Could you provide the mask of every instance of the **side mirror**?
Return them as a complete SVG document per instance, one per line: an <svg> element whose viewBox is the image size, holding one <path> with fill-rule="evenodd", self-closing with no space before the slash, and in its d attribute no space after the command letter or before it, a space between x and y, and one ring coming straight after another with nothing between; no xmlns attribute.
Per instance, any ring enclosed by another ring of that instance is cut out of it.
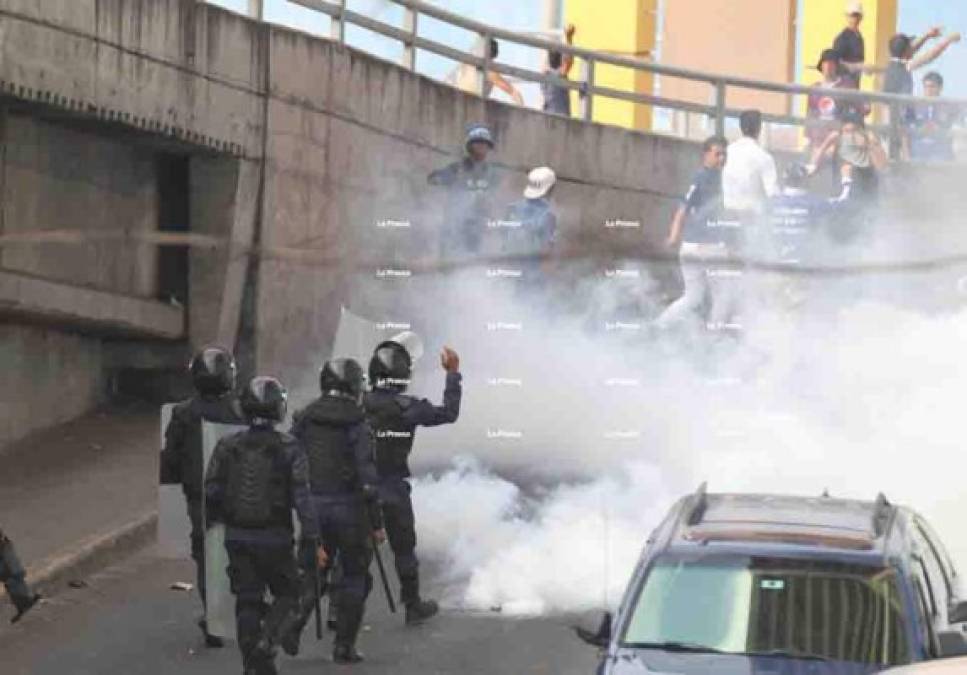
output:
<svg viewBox="0 0 967 675"><path fill-rule="evenodd" d="M950 607L948 613L948 622L954 624L963 623L967 623L967 602L958 602Z"/></svg>
<svg viewBox="0 0 967 675"><path fill-rule="evenodd" d="M605 648L610 644L611 638L613 617L610 612L605 612L598 627L595 631L579 626L574 627L576 634L581 640L590 645L600 648Z"/></svg>
<svg viewBox="0 0 967 675"><path fill-rule="evenodd" d="M940 657L947 658L961 656L967 656L967 640L962 632L954 630L955 631L946 631L938 633L938 637L940 648Z"/></svg>

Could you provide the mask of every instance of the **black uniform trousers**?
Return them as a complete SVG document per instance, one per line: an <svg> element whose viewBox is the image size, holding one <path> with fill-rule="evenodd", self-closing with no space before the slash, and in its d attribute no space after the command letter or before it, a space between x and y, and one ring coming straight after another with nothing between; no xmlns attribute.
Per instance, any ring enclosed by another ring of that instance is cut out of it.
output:
<svg viewBox="0 0 967 675"><path fill-rule="evenodd" d="M0 533L0 580L4 585L8 594L16 607L20 609L29 604L33 596L26 582L26 573L14 549L12 542Z"/></svg>
<svg viewBox="0 0 967 675"><path fill-rule="evenodd" d="M236 598L236 614L237 638L245 667L257 669L266 665L258 660L270 658L255 649L262 637L262 621L271 622L270 616L283 616L293 611L298 601L299 587L299 572L291 545L226 541L226 549L229 559L228 572L232 591ZM270 592L274 601L270 604L265 604L264 599L266 589Z"/></svg>
<svg viewBox="0 0 967 675"><path fill-rule="evenodd" d="M411 486L404 477L383 477L380 481L379 492L383 510L384 525L389 543L394 554L395 564L401 588L401 601L405 604L410 604L418 601L420 597L419 576L419 564L416 554L417 537L415 529L415 519L411 497Z"/></svg>
<svg viewBox="0 0 967 675"><path fill-rule="evenodd" d="M196 566L196 572L197 588L203 607L207 607L206 594L205 536L205 528L203 514L203 503L200 497L190 497L186 495L187 510L189 519L191 524L190 543L191 556Z"/></svg>
<svg viewBox="0 0 967 675"><path fill-rule="evenodd" d="M313 501L319 524L320 535L329 560L328 567L322 574L332 573L334 565L338 564L340 575L338 582L332 581L329 586L331 603L337 607L335 644L349 646L354 645L363 620L365 603L373 587L373 579L369 570L373 555L370 538L371 530L364 500L356 495L325 496L313 495ZM305 550L302 555L304 574L301 606L303 613L302 627L304 626L313 607L315 589L314 570L315 556Z"/></svg>

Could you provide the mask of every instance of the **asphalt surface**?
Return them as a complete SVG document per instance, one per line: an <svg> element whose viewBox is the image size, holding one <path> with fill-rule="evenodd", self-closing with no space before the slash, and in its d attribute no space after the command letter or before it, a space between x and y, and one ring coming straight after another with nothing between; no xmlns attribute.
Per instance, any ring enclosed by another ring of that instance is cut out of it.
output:
<svg viewBox="0 0 967 675"><path fill-rule="evenodd" d="M14 542L22 561L29 569L62 552L64 547L90 537L108 534L157 506L158 453L160 446L160 426L157 408L149 405L106 409L38 433L0 448L0 526Z"/></svg>
<svg viewBox="0 0 967 675"><path fill-rule="evenodd" d="M194 621L199 611L194 594L169 589L173 582L193 580L191 563L160 559L149 549L84 581L83 588L70 588L45 602L14 627L0 620L0 671L5 675L99 675L119 673L160 674L241 673L240 657L234 643L223 649L205 649ZM281 654L278 662L282 673L351 672L358 675L395 674L505 674L591 675L595 662L595 650L578 641L570 627L575 617L516 619L495 614L475 614L447 608L437 619L421 627L405 627L400 616L391 616L378 588L370 599L366 624L358 645L368 661L355 667L337 666L331 662L331 633L320 643L315 640L311 622L304 637L302 654L294 659Z"/></svg>

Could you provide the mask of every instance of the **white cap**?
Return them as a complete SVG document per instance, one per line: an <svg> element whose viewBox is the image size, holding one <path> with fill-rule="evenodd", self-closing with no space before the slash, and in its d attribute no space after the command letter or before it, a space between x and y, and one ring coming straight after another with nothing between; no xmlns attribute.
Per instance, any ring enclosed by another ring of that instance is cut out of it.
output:
<svg viewBox="0 0 967 675"><path fill-rule="evenodd" d="M554 171L547 167L540 167L532 170L528 176L528 184L524 191L524 197L528 199L536 199L544 197L551 189L556 182L556 175Z"/></svg>
<svg viewBox="0 0 967 675"><path fill-rule="evenodd" d="M849 2L847 2L846 9L846 15L852 15L856 14L863 15L864 13L863 3L858 0L852 0Z"/></svg>

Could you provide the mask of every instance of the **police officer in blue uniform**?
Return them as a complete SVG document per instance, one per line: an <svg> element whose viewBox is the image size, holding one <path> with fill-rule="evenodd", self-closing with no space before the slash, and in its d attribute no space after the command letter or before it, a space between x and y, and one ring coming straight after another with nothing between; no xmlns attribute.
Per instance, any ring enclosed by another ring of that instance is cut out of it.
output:
<svg viewBox="0 0 967 675"><path fill-rule="evenodd" d="M328 559L339 562L342 576L338 584L330 584L330 603L336 607L333 661L347 665L364 659L355 646L363 618L365 602L374 584L369 569L373 556L372 543L385 540L378 496L378 478L374 458L372 433L365 419L362 404L364 373L359 363L352 359L336 359L325 362L320 375L321 396L295 415L291 433L304 447L308 456L311 493ZM298 636L310 616L316 597L315 568L306 569L300 605L301 613L298 624L281 645L291 654L298 653Z"/></svg>
<svg viewBox="0 0 967 675"><path fill-rule="evenodd" d="M374 434L376 464L379 476L379 490L386 532L395 560L395 565L401 587L401 600L405 607L406 624L417 624L435 615L439 609L436 601L423 599L420 593L419 564L416 554L417 541L409 478L411 474L408 463L417 427L455 423L459 416L462 391L459 356L452 349L444 348L441 354L441 365L447 374L442 407L404 393L410 380L414 360L413 347L407 347L407 333L377 345L369 364L369 378L373 388L363 398L367 418Z"/></svg>
<svg viewBox="0 0 967 675"><path fill-rule="evenodd" d="M40 596L32 591L26 581L26 573L17 555L11 540L0 529L0 580L5 586L7 592L17 611L10 623L16 623L40 600Z"/></svg>
<svg viewBox="0 0 967 675"><path fill-rule="evenodd" d="M307 458L300 444L291 436L275 430L273 426L285 419L287 392L279 381L269 377L255 377L250 382L241 395L242 410L250 425L248 430L223 438L216 446L209 465L205 481L206 513L209 523L222 523L226 526L225 545L228 556L231 589L236 598L237 635L245 675L275 675L275 645L279 643L286 620L296 611L299 594L299 572L293 549L292 510L296 511L300 522L303 550L316 553L316 563L321 566L327 563L325 551L319 544L317 521L310 496ZM274 599L270 605L263 600L267 589Z"/></svg>
<svg viewBox="0 0 967 675"><path fill-rule="evenodd" d="M160 459L160 484L180 484L184 493L191 527L191 555L196 565L197 587L203 606L206 602L206 583L203 510L202 505L204 490L204 456L202 436L202 422L208 422L233 425L244 424L244 418L235 392L237 367L231 352L217 346L209 346L198 352L190 361L189 370L196 392L195 396L174 406L170 421L165 432L165 440ZM198 622L208 647L221 647L223 643L221 639L208 633L206 621L203 617Z"/></svg>

